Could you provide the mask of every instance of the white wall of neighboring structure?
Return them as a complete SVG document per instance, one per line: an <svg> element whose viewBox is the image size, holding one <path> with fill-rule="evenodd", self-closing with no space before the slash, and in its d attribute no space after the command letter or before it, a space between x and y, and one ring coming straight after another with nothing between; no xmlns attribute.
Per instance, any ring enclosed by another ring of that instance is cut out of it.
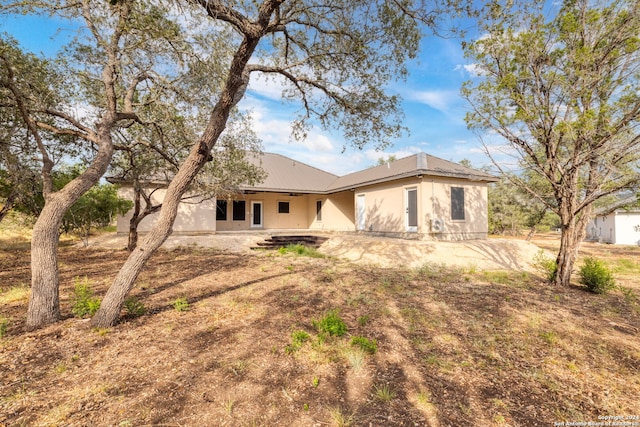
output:
<svg viewBox="0 0 640 427"><path fill-rule="evenodd" d="M617 211L605 216L597 216L590 223L587 228L587 238L591 240L607 243L629 245L640 245L640 211Z"/></svg>

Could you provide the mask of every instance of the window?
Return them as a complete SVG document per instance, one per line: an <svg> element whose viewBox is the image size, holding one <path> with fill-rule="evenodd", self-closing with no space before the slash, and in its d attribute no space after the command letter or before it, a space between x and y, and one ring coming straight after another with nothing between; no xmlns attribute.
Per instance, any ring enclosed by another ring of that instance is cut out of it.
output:
<svg viewBox="0 0 640 427"><path fill-rule="evenodd" d="M322 200L317 200L316 203L316 220L318 221L322 221Z"/></svg>
<svg viewBox="0 0 640 427"><path fill-rule="evenodd" d="M225 200L217 200L216 203L216 220L221 221L226 221L227 219L227 201Z"/></svg>
<svg viewBox="0 0 640 427"><path fill-rule="evenodd" d="M234 200L233 203L233 220L236 221L243 221L245 220L246 210L246 202L243 200Z"/></svg>
<svg viewBox="0 0 640 427"><path fill-rule="evenodd" d="M464 220L465 218L464 188L456 187L451 187L451 220Z"/></svg>
<svg viewBox="0 0 640 427"><path fill-rule="evenodd" d="M279 203L278 201L278 213L284 214L288 214L290 212L289 207L289 202L284 202L280 201Z"/></svg>

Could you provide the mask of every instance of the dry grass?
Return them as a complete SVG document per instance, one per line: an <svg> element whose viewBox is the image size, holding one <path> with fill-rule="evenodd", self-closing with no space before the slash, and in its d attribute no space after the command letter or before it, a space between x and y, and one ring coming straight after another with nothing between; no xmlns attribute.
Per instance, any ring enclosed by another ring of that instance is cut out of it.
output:
<svg viewBox="0 0 640 427"><path fill-rule="evenodd" d="M28 249L1 249L0 298L4 297L3 316L10 320L7 335L0 343L0 425L290 425L387 425L466 426L489 425L519 426L548 425L563 421L597 421L600 415L637 415L640 392L640 316L637 297L618 290L606 295L592 295L577 287L560 289L548 286L532 275L498 273L430 266L414 270L359 267L334 259L315 259L274 254L234 255L190 248L159 252L149 264L132 293L147 307L147 313L106 330L93 331L81 320L69 318L38 332L25 332L22 327L27 300L15 289L28 282ZM65 247L61 248L62 310L66 317L70 314L69 298L74 276L87 276L98 294L103 294L126 252ZM320 342L311 322L336 307L348 327L347 335ZM356 354L349 338L355 335L377 340L379 350L373 355ZM294 354L286 351L294 330L306 331L311 337ZM182 296L189 300L190 310L178 313L171 304ZM623 261L618 275L637 274L635 266ZM612 265L628 256L610 252L607 259Z"/></svg>

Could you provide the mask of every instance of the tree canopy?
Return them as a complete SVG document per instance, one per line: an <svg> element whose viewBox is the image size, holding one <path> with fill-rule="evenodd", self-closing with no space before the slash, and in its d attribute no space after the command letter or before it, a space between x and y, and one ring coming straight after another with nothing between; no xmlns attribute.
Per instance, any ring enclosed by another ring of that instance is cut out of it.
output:
<svg viewBox="0 0 640 427"><path fill-rule="evenodd" d="M568 285L579 243L583 239L594 202L606 196L629 190L639 183L640 135L640 3L636 1L604 1L568 0L559 5L556 15L548 17L543 13L545 5L526 2L493 3L487 10L483 36L466 47L466 53L477 66L479 77L464 86L462 92L473 108L467 117L469 126L481 132L489 131L507 141L518 167L538 176L544 184L533 187L515 173L514 181L560 217L562 235L555 283ZM496 162L503 170L506 161Z"/></svg>

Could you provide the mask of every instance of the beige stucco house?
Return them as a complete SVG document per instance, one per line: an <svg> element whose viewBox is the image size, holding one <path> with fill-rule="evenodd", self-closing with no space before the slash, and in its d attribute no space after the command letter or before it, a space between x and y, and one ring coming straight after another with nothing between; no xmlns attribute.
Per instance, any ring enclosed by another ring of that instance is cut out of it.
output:
<svg viewBox="0 0 640 427"><path fill-rule="evenodd" d="M174 233L206 233L253 230L266 230L350 232L377 234L408 238L454 240L486 238L488 230L487 199L487 184L497 180L489 174L422 153L340 177L278 154L265 153L252 159L265 170L267 176L261 184L244 188L232 199L205 200L200 203L182 203L174 227ZM131 212L118 219L118 233L127 233ZM151 215L140 224L139 231L144 232L150 228L154 219ZM156 201L162 201L165 189L158 189L153 196ZM132 190L124 185L120 191L123 196L131 196Z"/></svg>

